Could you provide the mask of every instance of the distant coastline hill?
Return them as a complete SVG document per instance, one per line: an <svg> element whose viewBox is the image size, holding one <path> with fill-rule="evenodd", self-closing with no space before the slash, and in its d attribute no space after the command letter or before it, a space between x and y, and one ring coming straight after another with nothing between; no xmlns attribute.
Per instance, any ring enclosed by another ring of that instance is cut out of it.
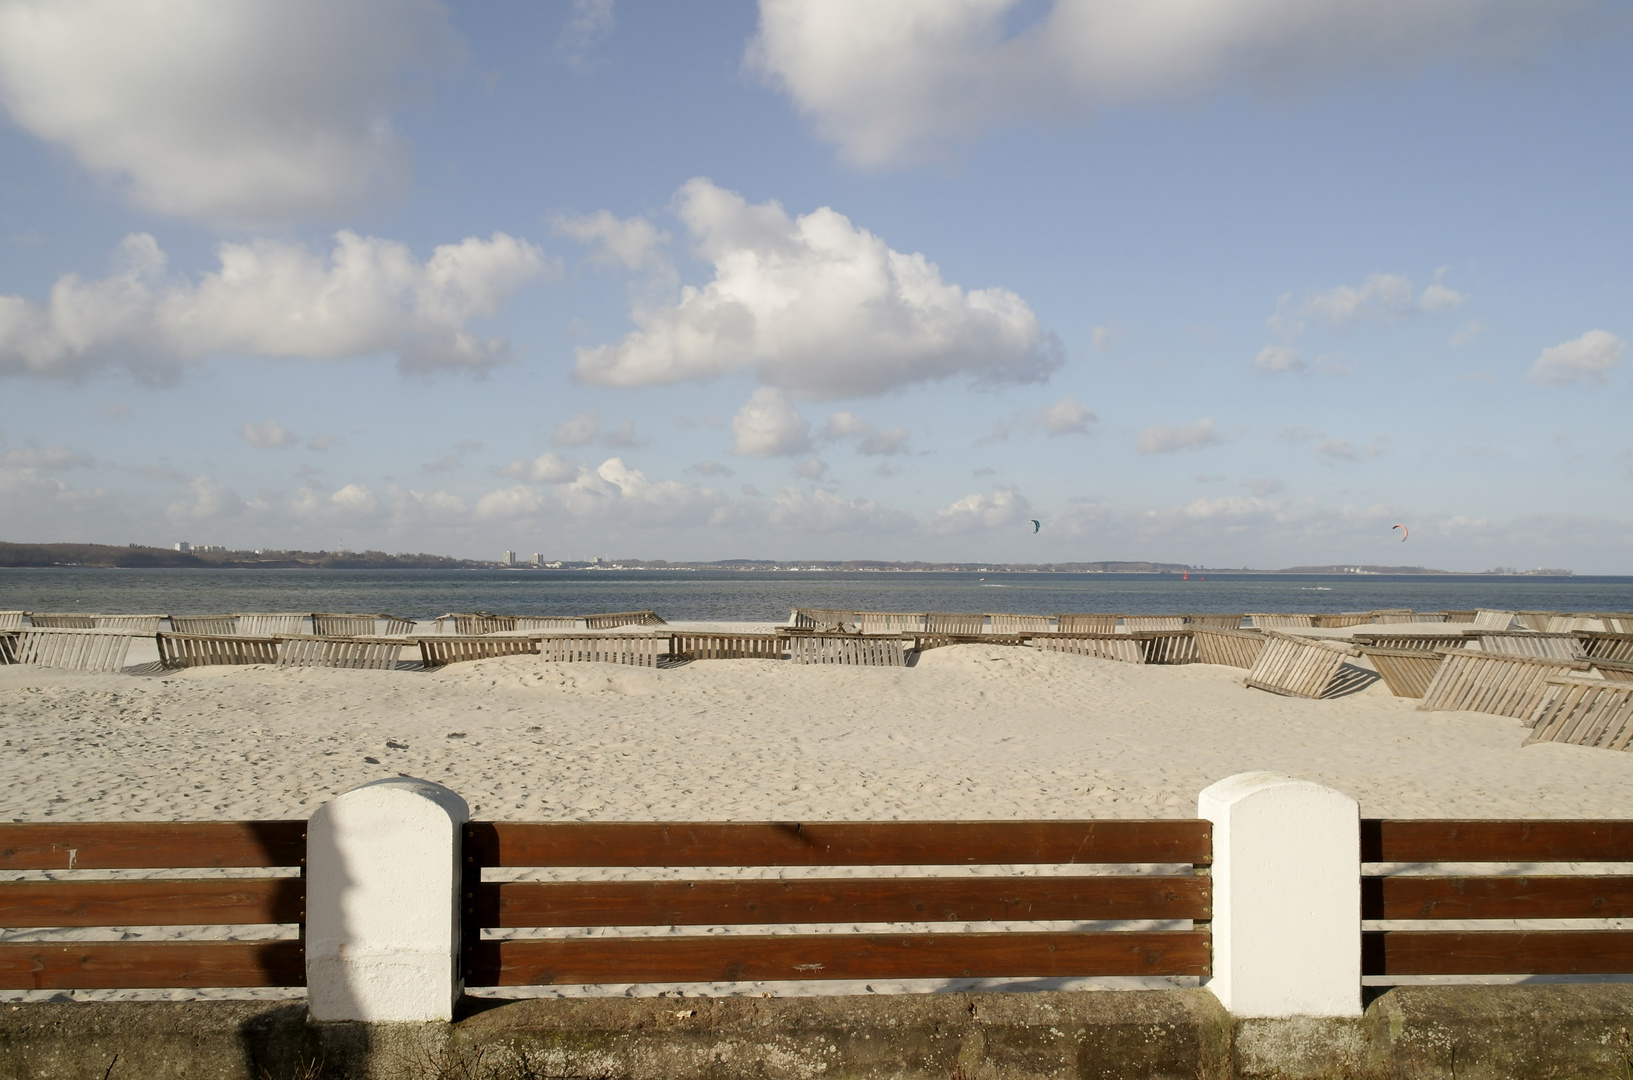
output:
<svg viewBox="0 0 1633 1080"><path fill-rule="evenodd" d="M0 542L0 566L13 568L79 566L103 568L174 568L179 569L224 568L405 569L435 569L486 568L490 563L426 554L388 554L380 551L342 552L189 550L185 551L138 545L123 546L67 543L29 544Z"/></svg>

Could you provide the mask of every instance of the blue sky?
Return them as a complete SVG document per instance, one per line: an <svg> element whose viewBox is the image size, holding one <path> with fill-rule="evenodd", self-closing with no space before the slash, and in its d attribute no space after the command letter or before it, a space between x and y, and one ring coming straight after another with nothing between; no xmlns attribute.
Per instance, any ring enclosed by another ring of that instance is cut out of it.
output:
<svg viewBox="0 0 1633 1080"><path fill-rule="evenodd" d="M1629 9L1624 3L1469 0L1357 5L1329 0L794 0L686 5L624 2L438 4L432 0L0 0L0 538L194 544L664 558L1154 559L1215 566L1376 563L1633 573L1633 425L1628 424L1633 145Z"/></svg>

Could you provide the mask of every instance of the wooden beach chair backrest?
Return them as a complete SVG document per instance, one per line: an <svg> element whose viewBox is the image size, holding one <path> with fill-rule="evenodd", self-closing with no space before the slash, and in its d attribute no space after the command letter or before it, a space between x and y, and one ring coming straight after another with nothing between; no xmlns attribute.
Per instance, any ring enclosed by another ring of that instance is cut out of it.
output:
<svg viewBox="0 0 1633 1080"><path fill-rule="evenodd" d="M167 668L226 665L275 665L278 661L278 646L275 638L175 633L159 633L157 639L161 665Z"/></svg>
<svg viewBox="0 0 1633 1080"><path fill-rule="evenodd" d="M984 614L964 613L940 613L932 612L925 615L924 632L934 634L975 635L983 634L985 627L985 618Z"/></svg>
<svg viewBox="0 0 1633 1080"><path fill-rule="evenodd" d="M1247 615L1251 622L1252 627L1259 629L1274 628L1293 628L1312 627L1314 622L1314 615L1302 614L1254 613Z"/></svg>
<svg viewBox="0 0 1633 1080"><path fill-rule="evenodd" d="M346 637L369 636L375 635L379 620L386 617L375 614L313 613L310 617L312 624L313 634L320 637Z"/></svg>
<svg viewBox="0 0 1633 1080"><path fill-rule="evenodd" d="M463 973L466 986L980 978L1209 973L1211 936L1205 929L1132 929L1129 920L1168 920L1167 926L1187 927L1212 916L1211 878L1196 869L1211 862L1211 829L1207 821L1091 821L863 822L471 822L464 827L466 917L463 929ZM622 934L489 936L492 929L630 927ZM1110 873L1016 873L1009 866L1100 864ZM544 880L483 881L484 876L516 877L522 868L557 868ZM691 880L653 879L654 869L708 867ZM764 867L818 868L821 876L799 873L767 877ZM859 867L913 867L912 871L856 876ZM624 868L609 881L605 872L578 873L575 868ZM768 933L752 928L770 925L792 932ZM1072 924L1038 931L1037 922ZM676 934L675 927L714 928Z"/></svg>
<svg viewBox="0 0 1633 1080"><path fill-rule="evenodd" d="M748 634L675 632L670 635L669 656L676 660L763 659L780 660L789 647L790 636L782 634Z"/></svg>
<svg viewBox="0 0 1633 1080"><path fill-rule="evenodd" d="M1050 632L1053 628L1051 616L1043 615L1000 614L987 614L990 631L995 634L1008 634L1038 632Z"/></svg>
<svg viewBox="0 0 1633 1080"><path fill-rule="evenodd" d="M826 635L795 635L789 639L789 658L799 664L902 667L905 663L906 643L900 636Z"/></svg>
<svg viewBox="0 0 1633 1080"><path fill-rule="evenodd" d="M1035 650L1142 664L1146 663L1146 643L1139 638L1126 634L1106 633L1056 633L1030 636L1030 643Z"/></svg>
<svg viewBox="0 0 1633 1080"><path fill-rule="evenodd" d="M167 617L163 615L95 615L94 620L94 629L122 630L145 635L156 634L160 628L160 623Z"/></svg>
<svg viewBox="0 0 1633 1080"><path fill-rule="evenodd" d="M653 610L594 614L583 616L584 624L587 629L612 629L624 626L657 626L666 625L666 621Z"/></svg>
<svg viewBox="0 0 1633 1080"><path fill-rule="evenodd" d="M1477 640L1481 651L1556 659L1580 659L1586 656L1586 651L1576 636L1568 634L1526 633L1480 634Z"/></svg>
<svg viewBox="0 0 1633 1080"><path fill-rule="evenodd" d="M235 618L235 634L242 636L260 636L297 635L303 633L307 616L303 613L236 613Z"/></svg>
<svg viewBox="0 0 1633 1080"><path fill-rule="evenodd" d="M131 642L137 635L124 631L70 628L26 627L16 632L16 663L87 671L116 672L123 669Z"/></svg>
<svg viewBox="0 0 1633 1080"><path fill-rule="evenodd" d="M94 629L97 615L78 613L31 613L30 623L35 627L57 629Z"/></svg>
<svg viewBox="0 0 1633 1080"><path fill-rule="evenodd" d="M1360 651L1373 665L1392 694L1398 697L1422 698L1443 661L1441 654L1433 650L1392 648L1362 645Z"/></svg>
<svg viewBox="0 0 1633 1080"><path fill-rule="evenodd" d="M29 613L19 610L13 611L0 611L0 630L15 630L23 627L25 616Z"/></svg>
<svg viewBox="0 0 1633 1080"><path fill-rule="evenodd" d="M278 668L310 667L379 670L393 670L397 668L404 641L348 637L297 636L277 639Z"/></svg>
<svg viewBox="0 0 1633 1080"><path fill-rule="evenodd" d="M1116 632L1120 616L1116 614L1059 614L1055 616L1056 632L1064 634L1108 634Z"/></svg>
<svg viewBox="0 0 1633 1080"><path fill-rule="evenodd" d="M234 637L237 632L236 616L230 615L184 616L171 615L170 620L172 634L201 635L219 637Z"/></svg>
<svg viewBox="0 0 1633 1080"><path fill-rule="evenodd" d="M1266 640L1264 634L1256 631L1197 627L1192 631L1197 657L1197 662L1248 669L1252 668Z"/></svg>
<svg viewBox="0 0 1633 1080"><path fill-rule="evenodd" d="M518 655L530 655L539 653L538 638L532 637L479 635L467 636L449 635L428 635L417 638L424 668L434 668L457 662L464 662Z"/></svg>
<svg viewBox="0 0 1633 1080"><path fill-rule="evenodd" d="M1508 630L1515 622L1515 612L1490 609L1477 609L1473 621L1475 627L1481 629Z"/></svg>
<svg viewBox="0 0 1633 1080"><path fill-rule="evenodd" d="M1267 631L1265 644L1245 680L1247 686L1282 695L1316 699L1327 693L1347 657L1356 655L1356 650L1346 644L1323 639L1311 639Z"/></svg>
<svg viewBox="0 0 1633 1080"><path fill-rule="evenodd" d="M1525 744L1551 741L1583 746L1625 751L1633 750L1633 682L1610 682L1577 678L1552 678L1547 680L1546 688L1534 719L1532 733Z"/></svg>
<svg viewBox="0 0 1633 1080"><path fill-rule="evenodd" d="M1424 711L1474 711L1506 716L1529 721L1541 701L1548 679L1588 670L1589 662L1579 660L1560 660L1470 650L1442 652L1443 661L1418 708Z"/></svg>
<svg viewBox="0 0 1633 1080"><path fill-rule="evenodd" d="M1184 628L1186 616L1181 615L1123 615L1122 624L1124 630L1130 632L1153 630L1178 630Z"/></svg>
<svg viewBox="0 0 1633 1080"><path fill-rule="evenodd" d="M541 663L594 662L655 668L661 650L659 644L668 640L667 634L567 635L542 635L537 639Z"/></svg>

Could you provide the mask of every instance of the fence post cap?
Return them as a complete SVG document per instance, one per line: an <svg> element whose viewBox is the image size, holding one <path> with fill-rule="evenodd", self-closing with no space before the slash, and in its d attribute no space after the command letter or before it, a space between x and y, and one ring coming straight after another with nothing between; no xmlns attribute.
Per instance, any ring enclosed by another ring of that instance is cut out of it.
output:
<svg viewBox="0 0 1633 1080"><path fill-rule="evenodd" d="M345 799L350 801L366 792L379 796L387 796L391 793L398 792L423 798L441 807L457 824L469 820L470 813L468 804L459 794L436 782L413 777L399 776L370 781L343 791L333 799L319 807L315 813L321 813L336 800Z"/></svg>
<svg viewBox="0 0 1633 1080"><path fill-rule="evenodd" d="M1204 817L1209 806L1225 806L1251 796L1275 789L1302 789L1310 794L1329 793L1348 799L1347 795L1319 782L1289 776L1271 771L1257 770L1235 774L1220 780L1204 789L1198 796L1199 810Z"/></svg>

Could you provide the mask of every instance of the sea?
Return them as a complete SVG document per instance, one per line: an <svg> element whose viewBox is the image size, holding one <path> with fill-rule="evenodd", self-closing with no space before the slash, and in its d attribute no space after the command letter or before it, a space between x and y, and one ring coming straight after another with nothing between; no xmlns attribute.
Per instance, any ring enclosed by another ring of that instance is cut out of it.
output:
<svg viewBox="0 0 1633 1080"><path fill-rule="evenodd" d="M923 611L1046 614L1077 612L1133 614L1367 611L1393 607L1424 611L1477 609L1633 612L1633 576L1189 574L987 572L691 570L498 570L134 569L58 567L0 569L0 610L121 614L222 614L236 612L357 612L425 619L452 612L486 611L500 614L567 615L651 609L669 621L781 622L794 606L913 612Z"/></svg>

